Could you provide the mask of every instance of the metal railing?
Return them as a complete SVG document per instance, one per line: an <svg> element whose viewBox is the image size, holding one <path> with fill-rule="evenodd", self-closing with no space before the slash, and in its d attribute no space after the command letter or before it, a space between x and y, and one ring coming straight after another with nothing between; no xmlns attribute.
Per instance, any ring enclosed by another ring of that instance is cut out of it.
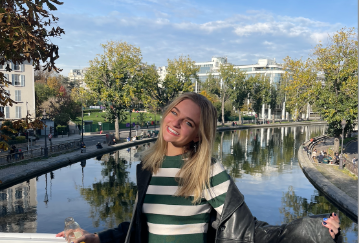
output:
<svg viewBox="0 0 359 243"><path fill-rule="evenodd" d="M45 156L44 155L44 147L41 147L37 149L23 150L19 149L19 151L15 153L2 153L5 155L0 155L0 166L2 166L17 163L25 160L37 158ZM48 155L50 155L60 153L66 151L70 151L78 149L80 149L81 140L80 139L78 140L74 140L72 141L59 144L48 146Z"/></svg>

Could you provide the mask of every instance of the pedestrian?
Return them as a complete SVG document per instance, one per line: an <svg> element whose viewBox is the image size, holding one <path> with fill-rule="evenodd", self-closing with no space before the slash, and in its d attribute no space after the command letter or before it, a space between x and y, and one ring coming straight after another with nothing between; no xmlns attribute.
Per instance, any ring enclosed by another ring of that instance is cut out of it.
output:
<svg viewBox="0 0 359 243"><path fill-rule="evenodd" d="M352 160L352 163L355 165L357 161L358 160L354 157Z"/></svg>
<svg viewBox="0 0 359 243"><path fill-rule="evenodd" d="M148 120L146 124L147 126L147 130L149 126L149 124Z"/></svg>
<svg viewBox="0 0 359 243"><path fill-rule="evenodd" d="M141 162L137 166L137 198L131 222L123 222L116 228L92 234L82 230L83 235L73 243L133 242L138 243L171 242L183 243L192 242L198 243L217 242L248 242L264 243L315 242L320 243L335 242L334 239L342 240L339 231L339 218L335 213L297 219L290 223L279 226L271 226L253 217L240 191L221 163L212 158L212 151L215 140L217 111L210 101L202 95L193 92L182 94L166 107L161 123L159 137L152 147L143 152ZM65 232L60 232L56 237L63 237Z"/></svg>

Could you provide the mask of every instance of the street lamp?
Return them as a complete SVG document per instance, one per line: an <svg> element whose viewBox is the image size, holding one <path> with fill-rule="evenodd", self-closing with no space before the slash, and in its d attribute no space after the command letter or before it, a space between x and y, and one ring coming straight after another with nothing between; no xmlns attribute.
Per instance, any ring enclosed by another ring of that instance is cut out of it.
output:
<svg viewBox="0 0 359 243"><path fill-rule="evenodd" d="M46 136L46 121L47 117L45 109L44 108L43 115L43 119L45 134L45 144L44 153L44 157L47 157L48 155L47 141Z"/></svg>
<svg viewBox="0 0 359 243"><path fill-rule="evenodd" d="M131 122L132 122L131 118L132 110L132 103L130 106L130 112L129 110L130 114L130 131L129 136L132 141L131 131L132 133L132 126Z"/></svg>
<svg viewBox="0 0 359 243"><path fill-rule="evenodd" d="M340 160L339 169L343 169L343 159L344 161L343 152L343 147L344 133L344 129L347 123L345 119L344 118L341 122L342 128L342 137L341 152L341 156Z"/></svg>

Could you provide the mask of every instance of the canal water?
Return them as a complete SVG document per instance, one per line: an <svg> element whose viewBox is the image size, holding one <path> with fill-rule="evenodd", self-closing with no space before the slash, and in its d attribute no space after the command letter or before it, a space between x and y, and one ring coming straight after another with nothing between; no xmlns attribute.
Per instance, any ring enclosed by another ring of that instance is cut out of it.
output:
<svg viewBox="0 0 359 243"><path fill-rule="evenodd" d="M121 222L130 219L136 192L135 177L135 169L139 159L139 154L153 144L144 144L76 163L18 184L9 188L0 191L0 232L55 233L63 230L65 217L74 217L81 227L91 232L97 232L108 228L115 227ZM222 162L228 172L234 179L240 191L244 194L246 202L255 217L271 224L282 224L304 216L332 212L338 212L341 218L341 227L346 243L358 242L358 226L342 213L313 187L300 169L297 158L297 151L301 143L315 136L322 135L325 130L325 126L298 126L296 127L268 128L228 131L217 134L215 142L213 157Z"/></svg>

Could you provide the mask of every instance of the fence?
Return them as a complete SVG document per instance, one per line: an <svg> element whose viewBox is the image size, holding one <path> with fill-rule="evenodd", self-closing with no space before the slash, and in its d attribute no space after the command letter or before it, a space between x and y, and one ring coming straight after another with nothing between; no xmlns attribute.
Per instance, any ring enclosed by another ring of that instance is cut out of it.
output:
<svg viewBox="0 0 359 243"><path fill-rule="evenodd" d="M0 156L0 166L21 162L21 161L36 158L45 156L44 155L44 149L42 146L41 148L22 151L20 151L16 153L8 153L5 155ZM57 153L61 153L65 151L70 151L75 150L80 148L81 140L76 140L68 142L54 145L52 145L48 146L48 155L56 154Z"/></svg>

